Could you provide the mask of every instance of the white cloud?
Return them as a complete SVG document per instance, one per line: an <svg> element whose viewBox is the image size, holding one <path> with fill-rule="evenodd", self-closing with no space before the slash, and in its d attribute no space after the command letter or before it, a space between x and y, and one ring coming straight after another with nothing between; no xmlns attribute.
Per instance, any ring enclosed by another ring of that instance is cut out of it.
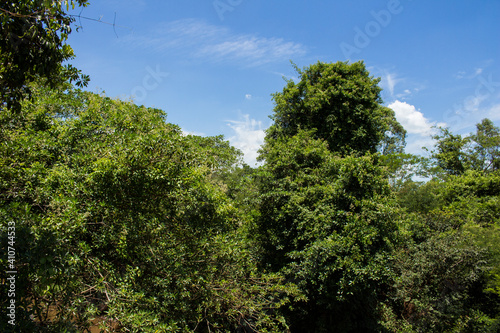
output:
<svg viewBox="0 0 500 333"><path fill-rule="evenodd" d="M417 110L414 106L407 103L396 100L396 101L388 105L388 107L394 110L397 120L402 124L409 134L428 135L432 134L433 131L432 128L435 124L424 117L423 113Z"/></svg>
<svg viewBox="0 0 500 333"><path fill-rule="evenodd" d="M389 96L393 99L405 99L409 96L414 92L418 92L420 88L416 88L401 90L396 89L399 83L407 80L398 76L398 74L390 72L384 69L380 85L384 90L389 92Z"/></svg>
<svg viewBox="0 0 500 333"><path fill-rule="evenodd" d="M254 119L250 119L249 115L243 115L243 120L233 120L229 121L228 125L234 131L235 135L229 138L231 144L242 151L244 155L244 159L245 163L253 167L257 162L258 151L264 142L265 134L261 121L257 121Z"/></svg>
<svg viewBox="0 0 500 333"><path fill-rule="evenodd" d="M417 82L411 78L403 77L392 69L387 69L375 67L369 67L370 72L377 76L381 78L380 87L383 88L383 98L390 100L406 100L411 96L418 93L426 88L424 82Z"/></svg>
<svg viewBox="0 0 500 333"><path fill-rule="evenodd" d="M250 94L246 94L245 97L245 99L250 100L252 99L252 95Z"/></svg>
<svg viewBox="0 0 500 333"><path fill-rule="evenodd" d="M300 44L273 37L269 38L248 34L235 34L225 27L212 25L196 19L183 19L158 25L150 34L141 36L133 35L126 36L123 41L134 47L151 49L157 52L170 54L174 52L189 56L194 59L213 62L221 62L234 61L242 63L249 67L277 61L286 60L305 54L305 48Z"/></svg>
<svg viewBox="0 0 500 333"><path fill-rule="evenodd" d="M432 127L447 127L447 123L440 123L432 122L428 119L413 105L398 100L388 105L388 107L394 110L397 119L407 131L408 135L406 139L407 144L405 150L409 153L419 155L427 155L427 152L421 148L425 147L432 149L434 145L434 140L432 139L432 135L436 134L437 130Z"/></svg>

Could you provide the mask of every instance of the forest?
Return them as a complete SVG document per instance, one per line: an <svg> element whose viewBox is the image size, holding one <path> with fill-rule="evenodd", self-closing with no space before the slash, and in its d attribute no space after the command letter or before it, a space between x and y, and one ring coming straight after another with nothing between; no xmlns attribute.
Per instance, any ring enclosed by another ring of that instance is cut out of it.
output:
<svg viewBox="0 0 500 333"><path fill-rule="evenodd" d="M179 126L169 123L166 112L84 90L89 77L65 62L75 56L66 41L72 20L60 1L25 1L1 4L0 61L0 273L1 332L485 332L500 332L500 129L490 119L483 119L469 135L460 135L439 127L428 157L405 154L406 131L382 100L379 79L371 75L363 62L316 62L304 68L295 67L299 80L286 80L282 91L273 93L272 127L267 128L265 142L259 152L260 167L250 167L242 162L242 153L221 136L186 135ZM73 6L86 6L87 0L66 1Z"/></svg>

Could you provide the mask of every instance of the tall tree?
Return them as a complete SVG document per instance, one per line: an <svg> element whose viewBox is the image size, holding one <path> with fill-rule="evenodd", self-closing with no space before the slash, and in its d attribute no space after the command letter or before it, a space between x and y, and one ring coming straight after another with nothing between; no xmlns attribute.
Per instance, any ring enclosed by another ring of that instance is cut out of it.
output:
<svg viewBox="0 0 500 333"><path fill-rule="evenodd" d="M432 155L439 167L448 175L460 175L469 170L474 170L487 173L500 169L500 128L496 127L491 120L486 118L476 125L476 133L463 137L458 134L453 134L448 128L440 128L441 133L432 137L437 140L436 149Z"/></svg>
<svg viewBox="0 0 500 333"><path fill-rule="evenodd" d="M495 126L491 120L486 118L476 125L477 130L475 134L470 137L475 144L472 152L472 158L475 169L487 172L496 170L500 170L500 128Z"/></svg>
<svg viewBox="0 0 500 333"><path fill-rule="evenodd" d="M16 258L13 264L18 270L16 289L16 327L0 320L0 332L83 332L95 320L121 327L124 332L224 332L240 330L251 331L286 331L286 324L276 311L285 301L289 290L276 274L262 274L256 270L256 260L239 227L246 222L219 182L221 175L228 173L239 156L239 152L220 137L184 136L179 127L166 122L164 112L78 90L67 84L64 89L53 91L43 85L32 87L33 99L23 101L21 112L0 112L0 253L7 253L9 225L16 223ZM8 288L0 288L0 316L6 318ZM1 255L0 266L7 267L7 256ZM0 273L0 280L5 281L7 272L4 268ZM47 313L57 313L56 318L50 318Z"/></svg>
<svg viewBox="0 0 500 333"><path fill-rule="evenodd" d="M3 1L0 5L0 108L13 107L19 110L21 98L30 91L27 84L42 76L50 86L54 86L69 79L74 81L79 85L85 85L88 80L87 75L82 75L80 71L70 65L63 65L64 62L74 57L73 51L69 45L65 43L71 31L71 24L75 19L65 12L71 7L88 5L88 0L67 0L63 1L41 0L25 0L21 1Z"/></svg>
<svg viewBox="0 0 500 333"><path fill-rule="evenodd" d="M268 136L261 155L265 160L260 186L261 190L260 216L257 221L263 254L263 266L274 271L280 271L297 284L308 298L307 302L296 303L288 315L293 332L324 332L377 331L377 304L378 294L384 291L390 273L386 264L394 244L398 242L397 227L397 210L387 199L389 188L383 169L379 166L377 154L358 157L350 156L341 158L329 151L327 143L323 140L314 138L314 130L308 131L300 130L295 136L275 139Z"/></svg>
<svg viewBox="0 0 500 333"><path fill-rule="evenodd" d="M267 132L260 158L265 160L260 183L261 198L257 233L261 238L263 266L283 273L300 287L310 301L295 304L289 315L293 332L312 332L377 330L377 294L384 289L389 272L381 267L398 238L394 215L396 211L387 200L389 188L377 151L387 154L401 153L404 146L405 130L397 121L392 110L381 105L379 80L370 76L362 61L350 64L346 62L328 63L319 62L301 70L296 67L300 79L299 83L289 80L283 90L273 95L275 105L273 117L274 123Z"/></svg>
<svg viewBox="0 0 500 333"><path fill-rule="evenodd" d="M268 131L268 136L277 137L281 135L292 136L297 133L299 129L315 129L315 137L324 139L328 143L330 151L345 155L353 153L362 155L367 152L374 152L378 149L387 153L400 152L403 146L406 132L396 120L392 110L381 105L382 101L380 94L381 89L378 85L380 79L371 77L362 61L350 64L346 62L328 63L319 62L303 69L295 68L299 75L300 80L297 84L292 80L288 80L286 85L282 92L275 93L273 97L275 104L273 119L275 123Z"/></svg>

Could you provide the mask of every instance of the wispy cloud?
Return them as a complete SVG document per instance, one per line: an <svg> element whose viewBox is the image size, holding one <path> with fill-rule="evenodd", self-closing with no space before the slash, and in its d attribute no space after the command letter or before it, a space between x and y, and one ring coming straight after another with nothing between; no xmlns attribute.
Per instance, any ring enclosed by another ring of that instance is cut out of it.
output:
<svg viewBox="0 0 500 333"><path fill-rule="evenodd" d="M386 86L387 86L388 89L392 97L393 95L394 97L394 89L396 85L401 79L396 76L398 75L391 73L386 73L386 74L383 78L382 84Z"/></svg>
<svg viewBox="0 0 500 333"><path fill-rule="evenodd" d="M199 56L219 61L230 60L241 60L250 65L258 65L279 60L285 60L297 55L303 54L303 47L299 44L291 42L286 42L280 38L264 38L246 35L248 36L238 36L229 40L203 47L199 52Z"/></svg>
<svg viewBox="0 0 500 333"><path fill-rule="evenodd" d="M489 108L489 109L487 113L486 113L488 118L493 121L499 121L500 119L500 103L493 105Z"/></svg>
<svg viewBox="0 0 500 333"><path fill-rule="evenodd" d="M272 71L269 73L280 76L282 78L287 81L290 80L291 80L297 83L298 82L300 81L300 77L296 74L298 73L294 73L294 75L287 75L283 73Z"/></svg>
<svg viewBox="0 0 500 333"><path fill-rule="evenodd" d="M258 164L257 161L258 151L264 142L265 135L265 131L261 122L251 118L248 114L242 116L243 120L232 120L228 121L228 126L233 130L235 135L229 138L231 144L242 151L244 155L244 159L245 163L251 166Z"/></svg>
<svg viewBox="0 0 500 333"><path fill-rule="evenodd" d="M492 73L485 73L482 68L475 68L474 73L467 77L470 79L474 78L473 85L475 82L475 89L471 86L469 95L462 95L462 98L443 114L443 118L450 126L455 131L462 131L472 129L474 124L480 122L483 118L488 118L495 121L500 120L500 81L496 81Z"/></svg>
<svg viewBox="0 0 500 333"><path fill-rule="evenodd" d="M465 77L466 73L465 71L460 71L453 76L457 79L461 79Z"/></svg>
<svg viewBox="0 0 500 333"><path fill-rule="evenodd" d="M462 78L472 79L476 77L482 73L484 69L482 68L475 68L472 73L469 74L468 75L466 71L460 71L453 76L457 79L464 79Z"/></svg>
<svg viewBox="0 0 500 333"><path fill-rule="evenodd" d="M481 105L489 96L488 94L484 94L480 95L472 95L463 100L463 107L464 111L470 113L474 112L478 112Z"/></svg>
<svg viewBox="0 0 500 333"><path fill-rule="evenodd" d="M492 59L489 59L482 61L479 67L475 67L474 69L464 70L459 71L453 76L457 79L462 79L464 78L469 79L473 79L482 74L486 68L490 67L493 63L494 65L494 60Z"/></svg>
<svg viewBox="0 0 500 333"><path fill-rule="evenodd" d="M423 89L423 85L418 85L415 83L410 82L396 73L386 70L382 70L381 80L380 85L384 90L389 92L389 97L394 100L395 99L406 99L415 93ZM406 89L397 89L401 82L405 82Z"/></svg>
<svg viewBox="0 0 500 333"><path fill-rule="evenodd" d="M168 54L177 53L194 59L216 63L230 61L237 62L246 66L255 66L268 63L285 60L306 54L305 47L297 43L274 37L265 37L249 34L238 34L223 26L212 25L198 19L184 19L161 24L147 35L128 35L123 41L136 48L149 49L162 54Z"/></svg>

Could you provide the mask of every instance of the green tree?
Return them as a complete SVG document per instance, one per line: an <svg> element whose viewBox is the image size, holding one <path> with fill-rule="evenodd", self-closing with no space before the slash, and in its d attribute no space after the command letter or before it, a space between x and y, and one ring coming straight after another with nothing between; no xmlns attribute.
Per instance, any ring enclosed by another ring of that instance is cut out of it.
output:
<svg viewBox="0 0 500 333"><path fill-rule="evenodd" d="M441 133L432 137L437 140L436 149L431 156L436 160L437 164L446 174L453 175L461 175L467 170L476 170L484 172L489 172L499 170L500 166L500 129L494 125L492 121L488 119L483 119L482 122L476 125L477 128L476 133L463 137L460 135L451 133L449 129L440 129Z"/></svg>
<svg viewBox="0 0 500 333"><path fill-rule="evenodd" d="M496 330L488 330L483 320L485 316L483 312L487 307L484 296L481 290L483 273L487 270L487 256L484 249L472 244L470 238L463 232L453 230L455 221L446 216L437 214L433 217L439 221L424 220L422 225L428 234L424 238L413 242L409 239L405 245L393 254L390 262L394 271L393 285L386 292L387 297L383 302L381 320L384 327L392 332L492 332ZM422 230L418 231L414 229L415 234L422 237ZM438 227L438 230L432 230L432 225Z"/></svg>
<svg viewBox="0 0 500 333"><path fill-rule="evenodd" d="M287 325L278 309L300 294L294 286L286 283L278 273L264 274L257 270L257 258L240 225L245 225L245 214L240 213L220 182L219 175L230 172L240 153L220 137L203 138L183 135L179 127L165 122L165 112L78 90L68 85L59 90L51 90L41 84L32 88L34 99L24 101L20 112L6 110L0 114L0 219L1 252L6 254L8 221L16 223L16 267L18 271L16 329L25 332L52 331L80 332L88 330L92 321L131 332L223 332L241 330L286 331ZM2 312L6 310L7 289L0 290ZM2 320L0 330L7 333L11 328ZM7 267L7 257L1 256L0 265ZM5 269L0 278L5 280Z"/></svg>
<svg viewBox="0 0 500 333"><path fill-rule="evenodd" d="M416 177L423 178L427 178L431 175L430 166L431 162L429 158L427 158L411 154L403 153L393 153L381 156L381 163L386 170L387 176L394 191L400 191L408 184L414 183L413 180Z"/></svg>
<svg viewBox="0 0 500 333"><path fill-rule="evenodd" d="M429 172L436 177L429 181L420 183L408 181L396 192L398 202L409 212L402 223L411 239L395 254L394 269L398 273L387 304L392 304L389 311L385 313L386 319L384 325L394 331L436 331L497 332L500 326L500 299L499 295L500 249L499 245L500 193L499 171L495 166L500 146L498 130L490 120L486 119L477 125L477 133L463 137L443 128L440 135L434 136L438 141L432 158L437 168L428 167Z"/></svg>
<svg viewBox="0 0 500 333"><path fill-rule="evenodd" d="M389 188L383 169L378 165L378 155L341 158L329 151L326 141L315 139L314 131L299 131L295 136L276 139L268 135L261 156L266 160L261 182L261 199L258 223L265 268L283 273L303 290L308 300L295 303L287 315L291 323L292 332L322 332L377 331L378 296L384 291L391 278L391 273L387 266L392 249L398 241L397 210L387 199Z"/></svg>
<svg viewBox="0 0 500 333"><path fill-rule="evenodd" d="M432 157L436 159L438 166L448 174L455 175L459 175L469 168L469 161L465 151L470 141L469 137L464 138L460 135L451 133L448 129L441 129L441 134L432 137L437 141L436 147L437 151L434 151Z"/></svg>
<svg viewBox="0 0 500 333"><path fill-rule="evenodd" d="M326 65L319 63L299 72L302 80L297 84L289 80L283 92L275 95L275 123L268 131L260 157L265 163L260 173L260 199L256 233L260 239L263 268L283 274L300 288L308 299L293 303L285 314L290 323L292 332L365 331L419 332L426 331L494 331L498 324L498 298L495 294L496 286L498 246L493 245L498 236L495 228L498 218L497 177L489 162L495 155L496 129L488 122L483 122L476 136L463 138L446 131L438 139L438 152L432 157L448 175L428 182L416 183L411 180L413 175L430 175L434 172L428 159L402 154L403 135L392 135L390 129L400 128L392 113L384 113L379 104L377 80L369 78L362 63ZM479 235L487 236L486 227L492 236L479 242ZM372 110L369 117L362 110ZM370 116L374 123L365 123ZM404 134L404 129L394 131ZM477 227L486 232L479 233Z"/></svg>
<svg viewBox="0 0 500 333"><path fill-rule="evenodd" d="M277 137L284 135L289 137L295 135L301 129L309 130L315 129L315 137L324 139L328 144L330 151L343 155L356 154L362 155L367 152L374 153L378 149L386 153L399 152L404 145L406 131L396 120L392 110L381 105L382 101L380 95L381 89L378 85L380 79L376 79L370 76L363 62L357 62L350 65L346 62L328 63L319 62L301 70L296 67L300 80L297 84L292 80L288 80L282 92L275 93L273 97L275 104L273 117L274 123L268 131L268 136Z"/></svg>
<svg viewBox="0 0 500 333"><path fill-rule="evenodd" d="M386 173L377 151L387 154L400 154L404 145L405 131L395 118L393 111L381 105L379 80L370 76L363 62L349 64L345 62L329 63L318 62L302 70L296 68L301 80L297 84L290 79L282 91L273 95L275 105L273 117L274 123L268 130L260 157L265 163L260 173L260 213L257 219L257 234L260 238L263 267L275 272L281 272L300 287L309 301L296 303L287 315L295 332L311 332L377 330L378 296L387 286L391 273L382 262L389 260L391 250L398 241L397 209L388 198L390 192Z"/></svg>
<svg viewBox="0 0 500 333"><path fill-rule="evenodd" d="M79 85L86 85L88 77L69 64L63 66L64 62L74 57L73 51L69 45L65 43L71 31L71 24L75 19L64 11L71 7L88 5L88 0L71 0L63 1L38 0L34 1L3 1L0 5L0 108L13 107L19 109L20 101L30 91L27 84L40 78L45 78L47 83L53 87L60 84L68 79L74 81Z"/></svg>
<svg viewBox="0 0 500 333"><path fill-rule="evenodd" d="M483 119L482 122L476 125L477 129L476 134L472 135L471 138L474 143L473 151L471 153L472 157L473 169L480 170L486 172L500 170L500 128L495 126L491 120L487 119Z"/></svg>

